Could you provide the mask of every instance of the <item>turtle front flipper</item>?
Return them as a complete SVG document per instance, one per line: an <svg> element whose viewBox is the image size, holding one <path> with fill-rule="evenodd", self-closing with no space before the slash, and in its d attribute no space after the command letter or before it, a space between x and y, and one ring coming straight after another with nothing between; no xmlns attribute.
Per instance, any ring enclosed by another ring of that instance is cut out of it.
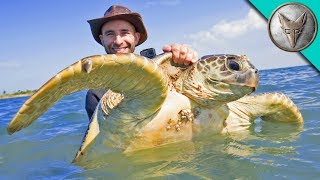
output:
<svg viewBox="0 0 320 180"><path fill-rule="evenodd" d="M140 107L149 107L147 108L139 108L139 110L135 110L132 115L135 117L144 117L152 114L158 110L166 97L167 87L167 79L165 73L160 69L156 63L144 57L132 54L119 54L117 55L99 55L87 57L71 65L57 74L46 83L32 96L25 102L10 123L7 129L8 133L11 134L28 126L39 117L57 101L64 96L81 90L90 89L107 88L117 92L125 94L127 100L135 99L136 105Z"/></svg>
<svg viewBox="0 0 320 180"><path fill-rule="evenodd" d="M90 120L90 122L87 129L80 147L73 161L73 163L78 162L85 153L88 147L88 146L92 145L94 141L100 132L100 130L98 120L98 109L100 105L98 103L98 105L95 110Z"/></svg>
<svg viewBox="0 0 320 180"><path fill-rule="evenodd" d="M256 95L251 95L243 97L236 101L231 102L226 105L229 107L230 113L228 119L226 120L226 124L231 123L238 122L238 124L245 123L249 123L259 117L264 120L278 121L283 122L291 122L299 124L303 124L303 118L299 110L289 97L284 94L280 93L272 92L274 93L267 93Z"/></svg>

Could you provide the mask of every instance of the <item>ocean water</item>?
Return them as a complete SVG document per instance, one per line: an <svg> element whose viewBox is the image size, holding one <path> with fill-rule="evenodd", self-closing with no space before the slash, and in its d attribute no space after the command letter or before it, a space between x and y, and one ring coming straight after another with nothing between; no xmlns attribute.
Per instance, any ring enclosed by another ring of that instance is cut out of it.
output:
<svg viewBox="0 0 320 180"><path fill-rule="evenodd" d="M226 135L209 135L197 138L191 141L172 144L157 148L145 150L125 155L120 152L108 154L102 157L77 165L71 163L78 149L87 126L88 121L84 106L86 91L77 92L62 99L30 126L12 135L7 134L6 127L15 114L28 97L5 99L0 100L0 179L118 179L136 179L149 178L172 179L320 179L320 82L319 73L310 66L301 66L288 68L260 71L260 84L257 93L276 91L285 93L294 101L301 111L305 121L304 126L300 128L290 124L263 121L258 119L249 131Z"/></svg>

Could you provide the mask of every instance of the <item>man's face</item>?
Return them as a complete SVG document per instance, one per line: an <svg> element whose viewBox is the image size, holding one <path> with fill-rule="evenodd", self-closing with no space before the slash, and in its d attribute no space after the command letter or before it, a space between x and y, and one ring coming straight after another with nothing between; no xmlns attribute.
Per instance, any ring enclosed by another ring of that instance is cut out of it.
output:
<svg viewBox="0 0 320 180"><path fill-rule="evenodd" d="M139 42L140 34L141 33L136 32L134 26L130 23L126 21L122 20L113 20L104 24L101 29L102 35L99 36L103 46L105 47L105 49L108 54L129 53L133 53L135 49L136 44Z"/></svg>

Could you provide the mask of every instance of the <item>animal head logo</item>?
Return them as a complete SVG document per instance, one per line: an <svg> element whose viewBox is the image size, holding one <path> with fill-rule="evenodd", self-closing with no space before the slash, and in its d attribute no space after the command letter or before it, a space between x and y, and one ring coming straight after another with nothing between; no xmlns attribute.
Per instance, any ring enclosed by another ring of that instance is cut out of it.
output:
<svg viewBox="0 0 320 180"><path fill-rule="evenodd" d="M297 40L301 33L307 17L306 12L304 12L301 16L294 21L290 20L282 14L278 13L279 20L284 34L286 34L286 35L291 46L293 48L295 47Z"/></svg>

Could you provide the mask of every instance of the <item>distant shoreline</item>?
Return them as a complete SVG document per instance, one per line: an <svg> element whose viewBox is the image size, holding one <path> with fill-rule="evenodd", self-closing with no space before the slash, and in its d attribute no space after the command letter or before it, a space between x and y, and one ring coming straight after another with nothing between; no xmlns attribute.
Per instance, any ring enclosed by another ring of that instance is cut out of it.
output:
<svg viewBox="0 0 320 180"><path fill-rule="evenodd" d="M0 95L0 99L7 99L12 98L23 97L30 96L34 94L34 92L29 92L27 93L12 94L8 94Z"/></svg>

